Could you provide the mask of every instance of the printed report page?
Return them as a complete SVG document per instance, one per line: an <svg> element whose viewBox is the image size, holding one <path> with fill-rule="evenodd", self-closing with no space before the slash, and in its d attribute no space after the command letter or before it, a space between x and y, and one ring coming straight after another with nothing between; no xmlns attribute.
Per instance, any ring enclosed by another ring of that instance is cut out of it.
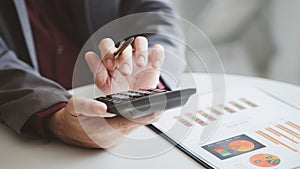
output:
<svg viewBox="0 0 300 169"><path fill-rule="evenodd" d="M224 104L213 105L213 94L209 93L205 95L193 96L188 102L196 102L197 106L190 106L195 103L187 103L184 107L165 112L158 122L157 121L154 125L198 157L209 164L214 168L231 169L256 169L268 168L277 169L300 168L300 148L299 144L300 140L300 111L295 107L286 104L272 97L260 90L246 85L235 85L227 88Z"/></svg>

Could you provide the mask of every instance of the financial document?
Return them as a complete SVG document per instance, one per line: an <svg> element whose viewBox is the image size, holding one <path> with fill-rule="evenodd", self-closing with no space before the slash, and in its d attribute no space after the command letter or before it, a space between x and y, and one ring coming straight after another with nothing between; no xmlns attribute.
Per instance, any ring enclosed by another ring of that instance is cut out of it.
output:
<svg viewBox="0 0 300 169"><path fill-rule="evenodd" d="M259 169L266 168L279 169L300 168L300 110L277 99L259 89L245 85L234 85L226 88L225 101L221 104L214 104L213 99L214 95L211 92L204 95L197 95L190 99L188 104L184 107L165 112L161 118L154 125L186 149L207 163L214 168L231 169Z"/></svg>

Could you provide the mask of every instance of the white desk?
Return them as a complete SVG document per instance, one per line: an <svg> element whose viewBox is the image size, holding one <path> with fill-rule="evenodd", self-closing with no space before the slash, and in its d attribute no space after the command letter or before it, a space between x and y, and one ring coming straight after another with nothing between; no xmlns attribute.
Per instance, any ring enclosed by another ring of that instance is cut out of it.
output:
<svg viewBox="0 0 300 169"><path fill-rule="evenodd" d="M27 139L19 136L3 125L0 125L1 140L0 141L0 168L15 169L42 169L40 168L50 169L54 168L59 169L115 169L119 168L142 169L165 168L179 169L186 168L201 168L200 165L195 162L175 148L159 156L146 159L139 159L121 158L103 150L90 150L78 148L55 142L45 142L38 140ZM300 87L288 84L264 79L230 75L226 75L226 84L231 84L243 82L260 88L269 92L295 106L300 107ZM89 90L86 86L77 90L80 92L84 92L86 96ZM198 80L203 82L208 80L206 76L199 75ZM148 130L150 129L144 128L141 130ZM166 140L161 139L162 143Z"/></svg>

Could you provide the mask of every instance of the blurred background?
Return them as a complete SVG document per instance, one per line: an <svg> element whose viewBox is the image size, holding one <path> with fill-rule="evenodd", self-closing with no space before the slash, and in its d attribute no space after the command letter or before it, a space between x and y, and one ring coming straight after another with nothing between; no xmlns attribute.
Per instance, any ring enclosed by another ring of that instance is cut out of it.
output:
<svg viewBox="0 0 300 169"><path fill-rule="evenodd" d="M181 16L195 25L203 31L211 40L219 54L225 69L225 73L237 74L262 77L300 85L300 0L190 0L186 1L182 0L172 0ZM203 71L201 66L198 66L197 59L187 54L187 61L190 67L194 71ZM195 38L192 43L200 44ZM201 44L197 50L201 50Z"/></svg>

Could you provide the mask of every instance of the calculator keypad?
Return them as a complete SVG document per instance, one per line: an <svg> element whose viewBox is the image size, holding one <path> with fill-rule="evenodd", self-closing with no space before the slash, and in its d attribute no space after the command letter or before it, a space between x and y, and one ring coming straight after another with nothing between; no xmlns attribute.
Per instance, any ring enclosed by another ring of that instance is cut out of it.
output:
<svg viewBox="0 0 300 169"><path fill-rule="evenodd" d="M139 90L131 90L119 93L108 95L106 97L102 97L96 98L96 100L104 102L110 104L118 104L123 102L132 101L135 99L145 96L147 96L158 93L166 92L166 90L154 89L141 90L143 89Z"/></svg>
<svg viewBox="0 0 300 169"><path fill-rule="evenodd" d="M107 112L112 113L123 116L127 118L137 118L145 116L150 114L154 112L158 112L166 110L177 107L182 105L183 101L186 103L190 95L194 94L196 91L196 89L189 89L173 91L169 91L157 89L142 89L138 90L131 90L96 98L96 100L103 102L107 105Z"/></svg>

